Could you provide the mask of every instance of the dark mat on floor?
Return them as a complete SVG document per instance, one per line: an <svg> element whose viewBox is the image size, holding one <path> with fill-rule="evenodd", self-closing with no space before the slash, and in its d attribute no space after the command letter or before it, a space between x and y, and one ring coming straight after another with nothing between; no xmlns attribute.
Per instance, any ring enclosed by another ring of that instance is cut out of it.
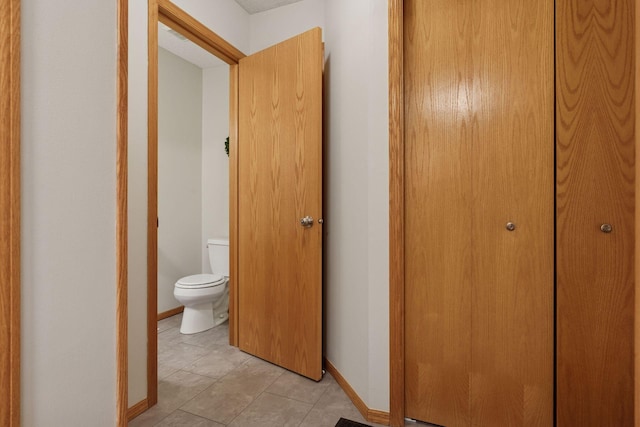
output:
<svg viewBox="0 0 640 427"><path fill-rule="evenodd" d="M357 422L342 418L341 417L335 427L371 427L371 426Z"/></svg>

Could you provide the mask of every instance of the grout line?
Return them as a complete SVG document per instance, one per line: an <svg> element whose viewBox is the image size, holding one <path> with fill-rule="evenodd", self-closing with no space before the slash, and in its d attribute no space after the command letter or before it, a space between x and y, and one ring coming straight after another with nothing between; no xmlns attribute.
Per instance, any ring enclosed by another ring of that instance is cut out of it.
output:
<svg viewBox="0 0 640 427"><path fill-rule="evenodd" d="M220 422L197 414L195 414L185 409L181 409L187 404L195 399L209 389L215 385L220 380L217 380L187 401L182 404L177 410L175 411L180 410L191 415L197 416L206 420L220 424L224 424Z"/></svg>
<svg viewBox="0 0 640 427"><path fill-rule="evenodd" d="M216 386L218 382L226 378L231 374L245 367L251 366L252 362L263 360L244 352L248 357L236 365L224 375L220 377L214 377L190 371L189 367L196 363L200 360L211 355L215 351L220 348L218 345L224 347L229 345L225 343L219 343L214 340L216 348L209 348L181 341L177 341L171 344L185 344L195 349L207 350L207 353L198 358L159 380L163 380L170 376L180 372L184 372L213 380L211 384L201 391L185 402L178 408L170 413L165 415L158 423L162 422L169 416L179 411L219 424L228 425L233 422L264 394L275 396L311 406L297 426L299 426L307 420L314 409L322 410L318 407L318 403L329 393L332 383L336 380L328 373L325 374L324 382L328 376L332 378L327 384L323 385L324 389L314 403L298 400L293 397L281 395L267 390L288 371L284 369L267 384L263 390L259 393L233 418L226 424L191 412L182 408L200 396L212 387ZM174 326L158 333L159 337L164 332L179 331L179 326ZM335 415L340 416L348 416L348 414L336 410ZM354 405L349 400L349 404Z"/></svg>
<svg viewBox="0 0 640 427"><path fill-rule="evenodd" d="M298 427L304 423L304 422L309 416L313 410L314 409L316 409L317 404L321 401L325 394L327 394L329 390L330 386L330 384L325 385L325 389L317 400L312 406L305 416L298 425ZM327 375L331 375L327 372L325 375L325 379Z"/></svg>
<svg viewBox="0 0 640 427"><path fill-rule="evenodd" d="M278 380L286 371L283 370L278 376L274 378L274 380L267 385L261 392L256 395L248 405L233 418L229 424L230 424L252 405L262 394L266 393L266 390ZM247 365L249 361L258 360L263 360L252 355L248 355L250 356L244 363L244 365Z"/></svg>

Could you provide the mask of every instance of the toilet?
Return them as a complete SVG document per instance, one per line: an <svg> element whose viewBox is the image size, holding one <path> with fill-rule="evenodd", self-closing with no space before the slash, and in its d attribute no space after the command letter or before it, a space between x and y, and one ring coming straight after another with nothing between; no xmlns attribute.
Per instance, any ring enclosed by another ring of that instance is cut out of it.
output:
<svg viewBox="0 0 640 427"><path fill-rule="evenodd" d="M224 239L208 239L207 244L212 274L199 274L183 277L176 282L174 288L174 297L184 306L184 310L180 330L181 334L193 334L207 330L222 323L228 319L228 298L229 292L228 288L229 272L229 241Z"/></svg>

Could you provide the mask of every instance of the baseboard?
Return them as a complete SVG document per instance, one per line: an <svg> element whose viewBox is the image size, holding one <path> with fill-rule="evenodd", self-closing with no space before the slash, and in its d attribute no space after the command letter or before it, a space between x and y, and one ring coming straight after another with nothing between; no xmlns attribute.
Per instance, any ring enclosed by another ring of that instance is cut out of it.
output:
<svg viewBox="0 0 640 427"><path fill-rule="evenodd" d="M132 420L144 412L149 408L148 403L148 401L145 397L145 399L139 402L128 409L127 416L127 420L130 421Z"/></svg>
<svg viewBox="0 0 640 427"><path fill-rule="evenodd" d="M184 310L184 306L181 306L176 308L157 314L157 320L159 321L183 312Z"/></svg>
<svg viewBox="0 0 640 427"><path fill-rule="evenodd" d="M381 411L373 409L369 409L368 414L367 420L370 422L374 422L374 423L386 425L390 425L390 416L389 412Z"/></svg>
<svg viewBox="0 0 640 427"><path fill-rule="evenodd" d="M390 417L388 412L386 412L368 408L364 401L359 396L346 380L328 359L324 358L325 368L328 373L330 373L351 400L361 414L367 421L385 425L390 425Z"/></svg>

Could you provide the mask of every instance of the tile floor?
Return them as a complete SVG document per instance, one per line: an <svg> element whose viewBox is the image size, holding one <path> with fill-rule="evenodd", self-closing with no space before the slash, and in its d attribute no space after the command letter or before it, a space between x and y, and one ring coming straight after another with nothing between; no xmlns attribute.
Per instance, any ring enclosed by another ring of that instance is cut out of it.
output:
<svg viewBox="0 0 640 427"><path fill-rule="evenodd" d="M341 417L375 426L376 424L366 422L335 380L327 373L321 382L317 383L242 352L228 345L228 323L198 334L184 335L179 333L181 314L158 322L158 404L129 423L131 427L157 426L162 427L179 426L210 427L228 426L237 427L283 427L287 426L314 427L333 427Z"/></svg>

